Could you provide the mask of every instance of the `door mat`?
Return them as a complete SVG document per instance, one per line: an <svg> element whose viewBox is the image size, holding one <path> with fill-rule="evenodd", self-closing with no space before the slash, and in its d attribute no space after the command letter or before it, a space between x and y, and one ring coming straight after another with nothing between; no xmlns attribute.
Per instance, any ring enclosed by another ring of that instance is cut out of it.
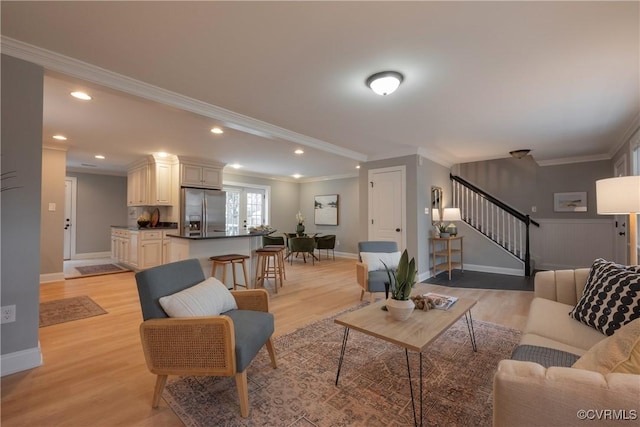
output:
<svg viewBox="0 0 640 427"><path fill-rule="evenodd" d="M163 393L164 400L187 427L226 426L366 426L371 427L408 426L414 424L405 353L399 346L353 331L349 336L339 386L334 385L344 329L334 324L333 316L274 339L278 369L272 369L266 350L262 349L248 368L248 384L250 411L248 418L241 418L234 377L217 377L195 376L171 377ZM477 353L472 350L466 321L462 318L430 344L423 354L424 426L492 426L492 380L499 361L510 356L520 337L520 331L477 320L473 321L478 348ZM418 358L416 352L410 352L414 396L418 397Z"/></svg>
<svg viewBox="0 0 640 427"><path fill-rule="evenodd" d="M44 327L52 325L87 318L108 313L88 296L79 296L44 302L40 303L39 326Z"/></svg>
<svg viewBox="0 0 640 427"><path fill-rule="evenodd" d="M129 269L120 266L112 263L106 264L92 265L82 266L77 266L73 269L77 271L77 274L74 272L65 277L68 278L83 277L99 275L110 274L125 272L130 271Z"/></svg>

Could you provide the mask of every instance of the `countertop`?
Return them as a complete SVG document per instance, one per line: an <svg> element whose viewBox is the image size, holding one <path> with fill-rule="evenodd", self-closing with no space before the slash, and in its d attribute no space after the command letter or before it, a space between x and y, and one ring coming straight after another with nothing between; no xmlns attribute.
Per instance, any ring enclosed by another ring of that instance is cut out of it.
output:
<svg viewBox="0 0 640 427"><path fill-rule="evenodd" d="M129 226L111 225L112 228L126 229L127 230L134 231L155 230L177 230L177 226L164 226L150 227L140 228L136 226Z"/></svg>
<svg viewBox="0 0 640 427"><path fill-rule="evenodd" d="M234 232L210 232L202 236L196 235L189 235L188 233L178 234L179 233L171 234L167 234L168 237L180 238L184 239L195 240L218 239L225 238L254 237L259 237L268 234L268 232L242 232L238 233Z"/></svg>

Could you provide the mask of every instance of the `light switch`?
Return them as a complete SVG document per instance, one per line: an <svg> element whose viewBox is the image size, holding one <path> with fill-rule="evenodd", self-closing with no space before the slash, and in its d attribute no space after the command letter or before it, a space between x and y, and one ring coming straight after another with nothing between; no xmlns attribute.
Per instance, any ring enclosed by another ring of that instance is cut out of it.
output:
<svg viewBox="0 0 640 427"><path fill-rule="evenodd" d="M531 210L533 213L537 212L537 206L533 206L532 205Z"/></svg>
<svg viewBox="0 0 640 427"><path fill-rule="evenodd" d="M55 210L56 212L56 203L49 203L48 206L48 211L54 212Z"/></svg>
<svg viewBox="0 0 640 427"><path fill-rule="evenodd" d="M427 206L425 209L425 215L429 215L429 209Z"/></svg>

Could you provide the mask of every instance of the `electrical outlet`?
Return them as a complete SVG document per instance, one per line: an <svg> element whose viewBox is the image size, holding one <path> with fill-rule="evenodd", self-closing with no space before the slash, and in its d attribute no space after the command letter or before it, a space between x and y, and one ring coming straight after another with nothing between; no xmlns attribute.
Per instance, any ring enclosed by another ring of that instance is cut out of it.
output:
<svg viewBox="0 0 640 427"><path fill-rule="evenodd" d="M2 324L7 323L15 322L16 318L16 306L14 305L9 305L7 306L2 306L1 309L1 315L0 319Z"/></svg>
<svg viewBox="0 0 640 427"><path fill-rule="evenodd" d="M339 240L336 240L336 246L339 246L340 244Z"/></svg>

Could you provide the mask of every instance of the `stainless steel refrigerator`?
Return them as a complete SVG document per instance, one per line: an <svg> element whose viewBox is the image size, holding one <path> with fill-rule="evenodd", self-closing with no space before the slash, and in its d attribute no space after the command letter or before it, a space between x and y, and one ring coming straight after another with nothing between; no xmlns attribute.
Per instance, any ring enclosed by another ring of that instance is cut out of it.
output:
<svg viewBox="0 0 640 427"><path fill-rule="evenodd" d="M181 187L181 212L182 230L184 234L194 236L203 236L215 232L224 232L226 227L226 192L218 190L210 190L195 188Z"/></svg>

